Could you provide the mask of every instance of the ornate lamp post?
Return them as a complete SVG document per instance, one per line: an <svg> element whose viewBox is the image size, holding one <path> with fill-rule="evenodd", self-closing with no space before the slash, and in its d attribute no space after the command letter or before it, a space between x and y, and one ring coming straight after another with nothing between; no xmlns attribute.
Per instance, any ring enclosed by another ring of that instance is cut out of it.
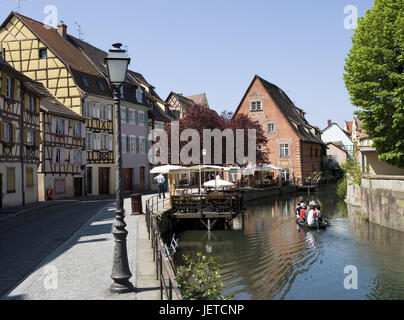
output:
<svg viewBox="0 0 404 320"><path fill-rule="evenodd" d="M118 43L112 45L114 48L110 50L105 62L107 68L109 80L113 92L115 107L116 133L115 137L116 155L116 215L113 227L113 233L115 240L114 259L111 277L114 281L110 287L110 291L114 293L127 293L135 290L129 279L132 275L129 268L127 253L126 239L128 233L125 228L126 224L124 220L125 212L123 208L122 183L122 148L121 127L120 90L126 79L127 71L130 60L126 54L125 50L121 49L122 44Z"/></svg>

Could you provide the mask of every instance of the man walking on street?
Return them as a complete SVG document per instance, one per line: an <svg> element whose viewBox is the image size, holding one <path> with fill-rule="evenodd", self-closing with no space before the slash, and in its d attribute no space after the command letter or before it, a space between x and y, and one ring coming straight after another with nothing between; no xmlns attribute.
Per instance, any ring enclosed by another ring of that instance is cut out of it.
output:
<svg viewBox="0 0 404 320"><path fill-rule="evenodd" d="M161 173L156 177L154 179L158 184L158 190L159 200L161 197L161 192L163 195L163 199L165 199L165 181L164 175Z"/></svg>

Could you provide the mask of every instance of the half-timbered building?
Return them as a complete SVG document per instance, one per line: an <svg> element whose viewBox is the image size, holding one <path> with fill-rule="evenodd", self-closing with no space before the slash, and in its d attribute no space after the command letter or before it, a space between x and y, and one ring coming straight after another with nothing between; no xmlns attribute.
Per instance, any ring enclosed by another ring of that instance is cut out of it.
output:
<svg viewBox="0 0 404 320"><path fill-rule="evenodd" d="M177 119L182 119L184 116L184 111L186 107L191 107L196 104L209 108L209 104L205 93L190 96L186 97L180 93L170 92L169 96L167 97L166 102L172 115Z"/></svg>
<svg viewBox="0 0 404 320"><path fill-rule="evenodd" d="M0 189L1 193L0 202L0 208L17 206L29 204L37 202L37 172L39 161L40 129L40 101L42 94L35 87L33 82L28 78L16 70L0 56L0 155Z"/></svg>
<svg viewBox="0 0 404 320"><path fill-rule="evenodd" d="M309 124L305 117L305 112L300 108L296 107L284 91L277 86L256 75L247 90L234 114L244 114L257 121L261 124L268 140L267 147L270 164L282 168L283 179L292 183L300 185L315 172L320 172L322 157L325 147L324 143L321 139L320 129Z"/></svg>
<svg viewBox="0 0 404 320"><path fill-rule="evenodd" d="M49 199L61 199L79 197L84 196L85 170L87 155L84 142L86 135L86 130L84 118L67 107L66 107L50 94L48 90L40 83L33 84L44 96L41 100L40 107L40 130L41 134L40 155L40 163L38 169L38 197L39 201L45 201Z"/></svg>
<svg viewBox="0 0 404 320"><path fill-rule="evenodd" d="M67 25L61 24L56 29L17 13L12 12L0 27L0 49L4 50L7 61L15 68L29 77L42 83L57 100L85 118L86 126L86 143L87 151L86 184L87 194L113 194L115 190L115 181L113 136L114 130L112 110L113 101L109 86L104 76L75 44L67 33Z"/></svg>

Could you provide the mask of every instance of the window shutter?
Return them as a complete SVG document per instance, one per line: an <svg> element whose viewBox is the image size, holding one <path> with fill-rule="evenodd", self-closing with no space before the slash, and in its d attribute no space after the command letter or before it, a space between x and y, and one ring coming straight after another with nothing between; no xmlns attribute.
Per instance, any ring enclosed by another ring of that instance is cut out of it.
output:
<svg viewBox="0 0 404 320"><path fill-rule="evenodd" d="M2 75L2 85L1 92L4 97L6 94L7 78L7 76L5 72L3 70Z"/></svg>
<svg viewBox="0 0 404 320"><path fill-rule="evenodd" d="M109 105L107 107L107 118L108 120L112 120L112 107L113 106Z"/></svg>
<svg viewBox="0 0 404 320"><path fill-rule="evenodd" d="M37 131L35 133L35 146L38 147L39 147L40 143L40 133L41 132Z"/></svg>
<svg viewBox="0 0 404 320"><path fill-rule="evenodd" d="M81 136L82 138L86 138L86 127L84 123L81 123Z"/></svg>
<svg viewBox="0 0 404 320"><path fill-rule="evenodd" d="M24 109L27 110L29 109L29 96L28 94L24 94Z"/></svg>
<svg viewBox="0 0 404 320"><path fill-rule="evenodd" d="M130 111L128 107L126 110L126 117L125 115L126 119L126 122L129 123L130 121L130 115L129 117Z"/></svg>
<svg viewBox="0 0 404 320"><path fill-rule="evenodd" d="M39 98L35 98L36 104L36 113L40 113L40 99Z"/></svg>
<svg viewBox="0 0 404 320"><path fill-rule="evenodd" d="M82 156L81 163L82 165L86 165L87 161L87 153L86 151L82 151Z"/></svg>
<svg viewBox="0 0 404 320"><path fill-rule="evenodd" d="M145 111L143 115L144 124L146 127L147 123L147 114Z"/></svg>
<svg viewBox="0 0 404 320"><path fill-rule="evenodd" d="M135 122L137 126L139 123L139 115L137 109L135 112Z"/></svg>
<svg viewBox="0 0 404 320"><path fill-rule="evenodd" d="M99 119L100 119L100 105L98 104L96 104L96 118Z"/></svg>
<svg viewBox="0 0 404 320"><path fill-rule="evenodd" d="M55 134L56 132L56 122L57 122L55 118L51 118L51 133Z"/></svg>
<svg viewBox="0 0 404 320"><path fill-rule="evenodd" d="M70 164L73 165L74 163L74 150L70 150Z"/></svg>
<svg viewBox="0 0 404 320"><path fill-rule="evenodd" d="M113 135L109 135L109 151L113 151Z"/></svg>
<svg viewBox="0 0 404 320"><path fill-rule="evenodd" d="M136 137L136 153L139 153L140 151L140 144L139 137Z"/></svg>
<svg viewBox="0 0 404 320"><path fill-rule="evenodd" d="M12 125L12 136L10 140L11 141L15 143L17 142L16 130L16 126L14 125Z"/></svg>
<svg viewBox="0 0 404 320"><path fill-rule="evenodd" d="M69 134L69 120L65 119L67 120L64 120L64 134L67 135Z"/></svg>
<svg viewBox="0 0 404 320"><path fill-rule="evenodd" d="M64 164L64 163L66 159L66 151L68 151L62 148L60 148L60 163L63 164Z"/></svg>
<svg viewBox="0 0 404 320"><path fill-rule="evenodd" d="M18 101L18 80L15 79L14 81L13 96L15 101Z"/></svg>
<svg viewBox="0 0 404 320"><path fill-rule="evenodd" d="M0 122L0 141L4 141L5 137L5 124L2 122Z"/></svg>
<svg viewBox="0 0 404 320"><path fill-rule="evenodd" d="M57 152L56 148L53 148L52 151L52 163L55 163L56 161L56 150Z"/></svg>

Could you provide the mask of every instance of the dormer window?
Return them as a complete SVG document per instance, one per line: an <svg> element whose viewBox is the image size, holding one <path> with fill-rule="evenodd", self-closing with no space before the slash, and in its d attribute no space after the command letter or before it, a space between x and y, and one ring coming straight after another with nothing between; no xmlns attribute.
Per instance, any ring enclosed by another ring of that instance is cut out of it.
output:
<svg viewBox="0 0 404 320"><path fill-rule="evenodd" d="M136 93L136 100L140 103L142 103L143 99L142 96L143 98L143 91L139 88L137 88Z"/></svg>
<svg viewBox="0 0 404 320"><path fill-rule="evenodd" d="M86 88L90 88L90 86L87 78L83 75L81 77L83 83Z"/></svg>
<svg viewBox="0 0 404 320"><path fill-rule="evenodd" d="M102 82L101 80L97 79L97 83L99 90L105 92L105 87Z"/></svg>
<svg viewBox="0 0 404 320"><path fill-rule="evenodd" d="M45 48L41 48L43 49L39 49L39 59L43 59L47 58L47 49Z"/></svg>
<svg viewBox="0 0 404 320"><path fill-rule="evenodd" d="M260 101L251 101L250 104L250 110L253 111L258 111L262 110L262 102Z"/></svg>

